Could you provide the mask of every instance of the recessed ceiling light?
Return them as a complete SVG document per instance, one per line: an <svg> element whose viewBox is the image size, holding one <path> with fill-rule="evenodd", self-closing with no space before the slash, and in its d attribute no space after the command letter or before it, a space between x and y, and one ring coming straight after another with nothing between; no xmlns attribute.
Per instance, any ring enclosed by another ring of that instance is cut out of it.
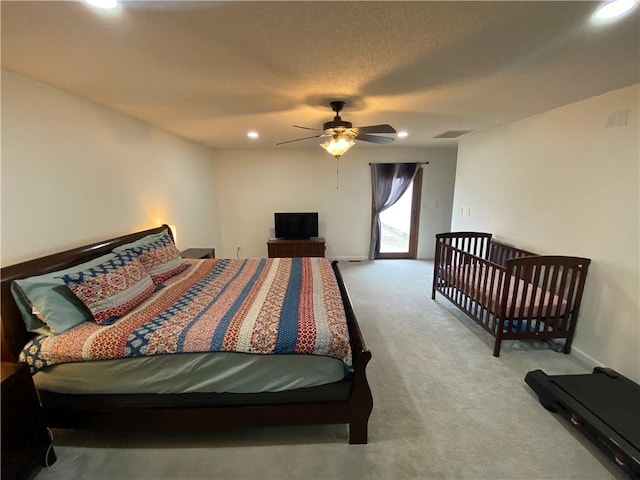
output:
<svg viewBox="0 0 640 480"><path fill-rule="evenodd" d="M599 20L606 20L619 17L631 12L638 4L638 0L610 0L601 5L595 12L594 17Z"/></svg>
<svg viewBox="0 0 640 480"><path fill-rule="evenodd" d="M84 0L85 2L86 3L97 8L106 9L112 9L118 6L118 0Z"/></svg>
<svg viewBox="0 0 640 480"><path fill-rule="evenodd" d="M404 131L400 131L397 133L397 137L400 138L404 138L408 136L408 132Z"/></svg>
<svg viewBox="0 0 640 480"><path fill-rule="evenodd" d="M247 133L247 137L252 138L250 139L255 139L259 138L259 136L258 132L254 131L250 131Z"/></svg>

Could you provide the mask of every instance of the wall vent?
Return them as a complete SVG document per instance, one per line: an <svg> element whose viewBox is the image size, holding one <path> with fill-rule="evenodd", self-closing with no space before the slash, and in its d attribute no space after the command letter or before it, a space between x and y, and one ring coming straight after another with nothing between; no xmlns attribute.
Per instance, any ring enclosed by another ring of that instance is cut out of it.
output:
<svg viewBox="0 0 640 480"><path fill-rule="evenodd" d="M449 130L431 138L439 138L446 139L457 138L466 134L472 131L473 130Z"/></svg>

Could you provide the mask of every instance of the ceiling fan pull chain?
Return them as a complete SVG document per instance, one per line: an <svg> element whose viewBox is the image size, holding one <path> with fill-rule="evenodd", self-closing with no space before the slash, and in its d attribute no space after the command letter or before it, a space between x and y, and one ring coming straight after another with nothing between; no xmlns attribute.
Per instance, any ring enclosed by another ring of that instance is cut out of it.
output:
<svg viewBox="0 0 640 480"><path fill-rule="evenodd" d="M340 189L339 188L339 156L336 156L336 190Z"/></svg>

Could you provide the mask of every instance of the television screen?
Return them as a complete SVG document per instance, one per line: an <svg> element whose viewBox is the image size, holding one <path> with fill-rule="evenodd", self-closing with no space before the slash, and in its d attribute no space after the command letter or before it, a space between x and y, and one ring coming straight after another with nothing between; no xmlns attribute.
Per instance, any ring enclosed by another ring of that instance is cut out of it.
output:
<svg viewBox="0 0 640 480"><path fill-rule="evenodd" d="M318 212L295 213L291 212L274 212L275 236L282 239L292 238L309 238L318 236Z"/></svg>

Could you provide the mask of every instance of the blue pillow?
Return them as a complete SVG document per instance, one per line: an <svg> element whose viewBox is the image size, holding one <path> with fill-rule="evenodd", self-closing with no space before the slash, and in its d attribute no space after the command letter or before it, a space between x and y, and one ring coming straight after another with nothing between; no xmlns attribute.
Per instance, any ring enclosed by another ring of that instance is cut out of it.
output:
<svg viewBox="0 0 640 480"><path fill-rule="evenodd" d="M29 331L47 334L46 327L50 330L50 334L59 334L85 321L93 321L93 316L89 310L67 286L61 276L77 273L115 258L114 254L110 253L93 260L71 267L67 269L14 281L11 287L11 292L21 312L26 326Z"/></svg>
<svg viewBox="0 0 640 480"><path fill-rule="evenodd" d="M32 312L32 307L29 301L23 293L21 288L13 281L10 286L10 291L15 301L26 327L28 331L41 335L52 335L53 333L49 327Z"/></svg>

